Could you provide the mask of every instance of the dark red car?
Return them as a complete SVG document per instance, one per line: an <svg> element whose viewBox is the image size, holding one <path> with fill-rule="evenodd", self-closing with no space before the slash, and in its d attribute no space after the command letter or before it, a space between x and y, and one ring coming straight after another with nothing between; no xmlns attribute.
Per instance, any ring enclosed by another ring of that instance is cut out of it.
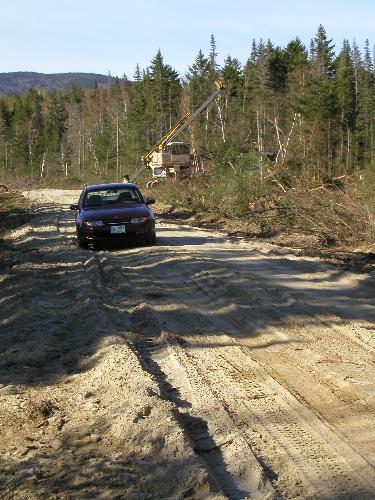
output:
<svg viewBox="0 0 375 500"><path fill-rule="evenodd" d="M80 247L85 248L91 243L95 246L101 243L128 241L132 239L143 239L147 244L156 245L155 222L154 215L148 206L156 202L152 199L144 199L138 188L132 183L112 183L86 186L81 193L78 204L69 206L73 210L77 210L76 220L77 242Z"/></svg>

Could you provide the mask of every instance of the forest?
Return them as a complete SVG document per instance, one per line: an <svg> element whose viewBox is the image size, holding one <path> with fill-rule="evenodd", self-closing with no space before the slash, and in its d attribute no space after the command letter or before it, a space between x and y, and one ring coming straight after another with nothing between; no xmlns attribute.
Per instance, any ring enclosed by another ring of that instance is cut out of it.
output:
<svg viewBox="0 0 375 500"><path fill-rule="evenodd" d="M363 49L345 39L337 51L321 24L307 49L298 37L282 48L269 41L252 41L247 62L243 66L237 58L230 56L219 66L215 38L211 34L210 49L206 56L201 49L185 75L181 75L165 62L159 49L147 68L142 69L137 65L133 77L109 79L107 86L82 89L73 86L68 90L49 92L31 89L24 95L11 94L0 96L0 175L3 182L41 184L45 186L77 184L102 180L117 180L139 168L141 156L186 112L194 110L213 92L215 81L222 80L227 90L189 128L179 140L190 142L198 168L206 177L206 186L221 196L225 190L244 192L251 183L259 187L269 179L283 191L295 183L328 184L345 177L364 180L370 186L374 168L375 142L375 83L374 52L366 39Z"/></svg>

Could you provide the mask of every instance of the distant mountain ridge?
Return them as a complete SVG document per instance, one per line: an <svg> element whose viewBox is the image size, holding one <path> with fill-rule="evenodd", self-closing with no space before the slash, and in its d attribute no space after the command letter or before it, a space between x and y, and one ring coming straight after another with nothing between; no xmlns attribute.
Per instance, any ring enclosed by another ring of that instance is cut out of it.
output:
<svg viewBox="0 0 375 500"><path fill-rule="evenodd" d="M60 89L68 90L73 85L82 88L91 88L95 86L95 82L100 86L104 86L108 84L109 78L114 82L115 78L100 74L88 73L63 73L47 74L35 72L21 72L16 72L0 73L0 94L8 94L12 93L23 94L30 88L41 90L50 91Z"/></svg>

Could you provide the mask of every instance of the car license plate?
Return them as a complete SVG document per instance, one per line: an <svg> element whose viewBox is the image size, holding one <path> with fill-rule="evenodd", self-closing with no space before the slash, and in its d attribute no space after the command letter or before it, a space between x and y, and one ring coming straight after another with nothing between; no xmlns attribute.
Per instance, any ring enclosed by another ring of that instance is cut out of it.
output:
<svg viewBox="0 0 375 500"><path fill-rule="evenodd" d="M126 232L126 228L125 225L120 225L118 226L111 226L111 234L121 234Z"/></svg>

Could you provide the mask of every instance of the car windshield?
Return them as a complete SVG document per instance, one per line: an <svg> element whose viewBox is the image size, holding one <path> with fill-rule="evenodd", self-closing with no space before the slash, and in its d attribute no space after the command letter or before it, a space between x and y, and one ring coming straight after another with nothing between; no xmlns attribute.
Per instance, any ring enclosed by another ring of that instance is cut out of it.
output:
<svg viewBox="0 0 375 500"><path fill-rule="evenodd" d="M90 207L105 206L119 204L138 204L143 202L140 194L138 190L134 188L125 187L123 188L112 188L108 188L95 190L87 192L84 202L84 207Z"/></svg>

